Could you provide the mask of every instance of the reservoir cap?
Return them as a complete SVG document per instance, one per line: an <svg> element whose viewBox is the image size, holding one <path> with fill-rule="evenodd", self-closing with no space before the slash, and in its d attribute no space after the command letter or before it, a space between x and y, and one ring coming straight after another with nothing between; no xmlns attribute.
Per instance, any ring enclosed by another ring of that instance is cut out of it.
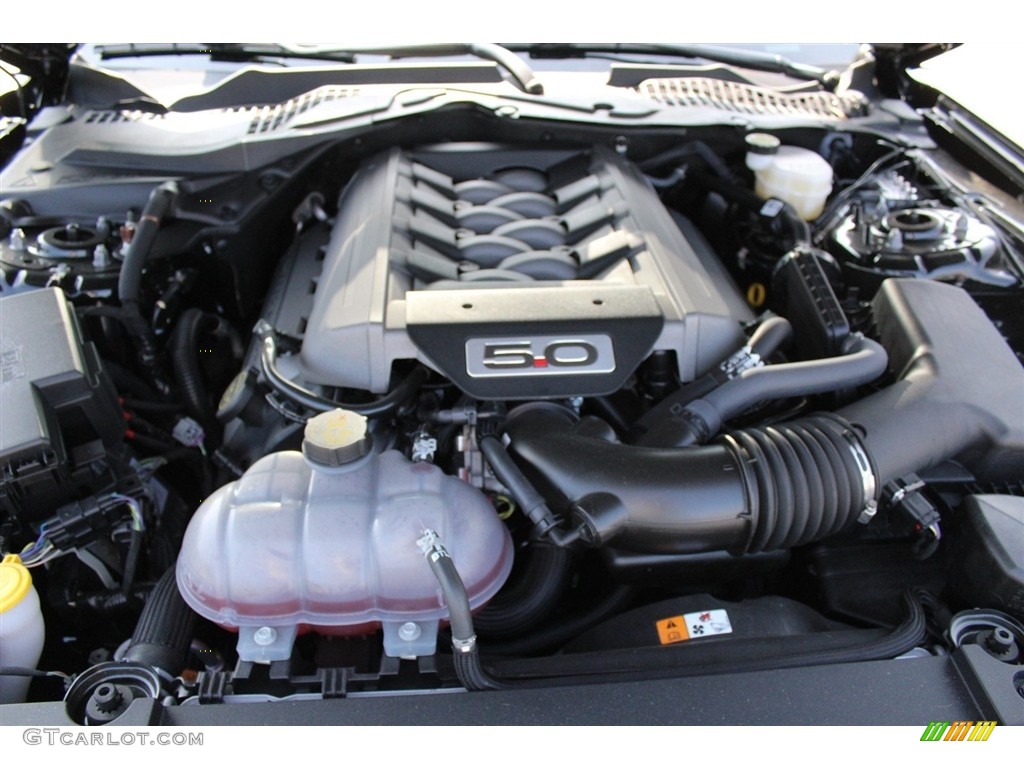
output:
<svg viewBox="0 0 1024 768"><path fill-rule="evenodd" d="M302 446L302 452L310 461L326 466L337 467L359 459L369 453L371 446L371 439L367 434L367 418L349 410L335 409L318 415L307 421Z"/></svg>
<svg viewBox="0 0 1024 768"><path fill-rule="evenodd" d="M0 564L0 613L6 612L21 602L28 593L32 586L32 580L30 572L23 564L19 556L15 554L8 554Z"/></svg>

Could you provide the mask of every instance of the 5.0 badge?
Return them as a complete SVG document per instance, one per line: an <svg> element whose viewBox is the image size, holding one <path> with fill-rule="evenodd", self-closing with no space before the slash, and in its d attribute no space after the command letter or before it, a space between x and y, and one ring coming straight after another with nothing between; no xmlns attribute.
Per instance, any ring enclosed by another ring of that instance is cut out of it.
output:
<svg viewBox="0 0 1024 768"><path fill-rule="evenodd" d="M609 336L602 334L552 335L529 337L499 337L470 339L466 343L467 371L473 378L549 375L572 375L609 373L615 370L614 350Z"/></svg>

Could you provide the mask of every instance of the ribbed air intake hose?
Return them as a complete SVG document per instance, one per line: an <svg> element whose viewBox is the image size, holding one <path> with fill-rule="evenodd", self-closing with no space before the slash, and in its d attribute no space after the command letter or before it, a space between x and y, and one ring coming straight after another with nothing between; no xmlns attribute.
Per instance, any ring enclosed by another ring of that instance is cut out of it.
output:
<svg viewBox="0 0 1024 768"><path fill-rule="evenodd" d="M743 430L725 436L722 440L740 460L757 487L756 514L752 517L753 531L745 551L754 552L786 549L830 536L842 530L864 513L873 509L875 482L875 471L852 426L838 417L822 415L767 428Z"/></svg>
<svg viewBox="0 0 1024 768"><path fill-rule="evenodd" d="M191 641L195 614L181 596L177 585L174 565L172 565L157 583L146 602L123 658L129 662L141 663L161 670L172 676L177 675L182 670Z"/></svg>
<svg viewBox="0 0 1024 768"><path fill-rule="evenodd" d="M512 412L505 430L511 439L510 449L552 503L564 501L587 542L596 547L614 541L616 546L648 553L686 553L724 550L739 554L790 548L834 534L874 510L877 471L852 424L828 413L762 429L749 429L728 434L709 446L675 449L623 445L595 437L584 420L576 423L573 415L557 407L531 405Z"/></svg>

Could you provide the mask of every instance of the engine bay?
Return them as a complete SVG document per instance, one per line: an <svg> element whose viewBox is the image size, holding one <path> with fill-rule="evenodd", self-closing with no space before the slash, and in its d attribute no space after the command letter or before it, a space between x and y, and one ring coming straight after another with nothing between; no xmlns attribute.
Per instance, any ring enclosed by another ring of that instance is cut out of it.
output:
<svg viewBox="0 0 1024 768"><path fill-rule="evenodd" d="M76 108L36 126L0 177L2 362L0 537L6 568L26 568L37 596L35 658L17 664L39 674L4 676L4 703L63 701L72 722L114 724L141 697L183 707L565 685L941 655L974 644L1016 674L1024 662L1024 249L994 186L963 187L959 162L924 137L898 140L884 119L770 129L737 123L672 129L513 119L459 103L354 132L335 128L316 110L372 96L331 85L274 108L168 114Z"/></svg>

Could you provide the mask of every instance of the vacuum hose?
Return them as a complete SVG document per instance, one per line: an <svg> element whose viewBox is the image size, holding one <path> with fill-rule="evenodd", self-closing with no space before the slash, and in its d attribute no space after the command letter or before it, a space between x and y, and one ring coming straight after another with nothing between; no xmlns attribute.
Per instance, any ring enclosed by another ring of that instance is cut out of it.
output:
<svg viewBox="0 0 1024 768"><path fill-rule="evenodd" d="M429 374L421 367L416 367L391 391L377 400L367 403L341 403L321 396L288 379L277 367L278 348L273 327L261 319L254 330L261 343L260 363L262 372L268 383L276 392L290 400L312 411L323 412L341 408L372 418L381 418L389 416L398 411L403 404L418 394Z"/></svg>

